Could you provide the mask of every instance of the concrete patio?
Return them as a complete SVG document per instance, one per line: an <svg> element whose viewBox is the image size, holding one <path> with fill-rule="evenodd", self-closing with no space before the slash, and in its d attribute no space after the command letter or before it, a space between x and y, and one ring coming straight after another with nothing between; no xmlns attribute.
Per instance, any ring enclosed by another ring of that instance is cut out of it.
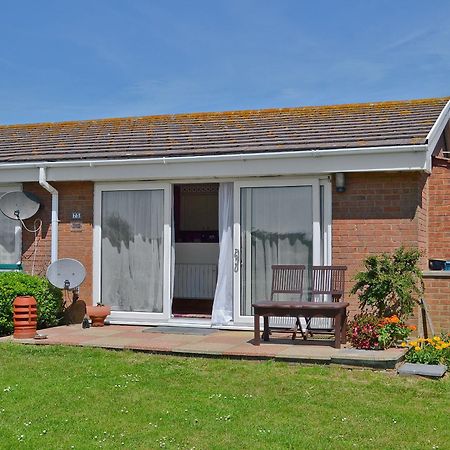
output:
<svg viewBox="0 0 450 450"><path fill-rule="evenodd" d="M88 347L98 347L108 349L142 351L152 353L169 354L183 356L214 357L222 357L234 359L274 360L299 363L320 364L335 364L347 366L356 366L380 369L393 369L403 358L405 349L392 349L381 351L356 350L345 346L336 350L331 339L310 339L305 342L299 337L293 342L286 333L273 333L270 342L262 342L260 346L252 345L253 331L207 330L208 334L181 334L179 330L161 332L155 327L111 325L103 327L84 329L79 324L39 330L39 335L46 335L47 339L26 339L20 340L9 337L0 338L0 341L11 341L25 344L40 345L64 345ZM194 333L200 329L192 329Z"/></svg>

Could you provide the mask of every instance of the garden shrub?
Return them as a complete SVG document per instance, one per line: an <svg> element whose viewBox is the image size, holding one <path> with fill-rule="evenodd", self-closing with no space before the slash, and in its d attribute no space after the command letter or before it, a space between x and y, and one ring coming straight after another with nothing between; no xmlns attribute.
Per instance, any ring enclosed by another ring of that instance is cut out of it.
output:
<svg viewBox="0 0 450 450"><path fill-rule="evenodd" d="M412 313L414 307L423 291L422 274L418 266L420 252L416 249L408 250L401 247L392 254L385 253L367 257L364 261L365 270L358 273L355 277L356 282L350 293L359 295L360 306L361 310L369 308L380 317L396 315L402 319L409 317Z"/></svg>
<svg viewBox="0 0 450 450"><path fill-rule="evenodd" d="M407 339L412 331L415 330L415 326L408 326L400 319L395 315L389 317L381 318L373 314L363 313L355 316L348 326L348 338L353 347L360 349L386 349L394 346L398 344L403 340Z"/></svg>
<svg viewBox="0 0 450 450"><path fill-rule="evenodd" d="M378 328L379 318L372 314L367 314L363 313L355 316L348 326L348 338L353 347L360 349L379 349L378 332Z"/></svg>
<svg viewBox="0 0 450 450"><path fill-rule="evenodd" d="M44 328L54 326L59 324L63 314L63 298L61 290L53 286L44 278L34 276L19 272L2 272L0 275L0 336L9 335L13 333L13 302L16 296L29 295L35 297L37 304L38 328Z"/></svg>

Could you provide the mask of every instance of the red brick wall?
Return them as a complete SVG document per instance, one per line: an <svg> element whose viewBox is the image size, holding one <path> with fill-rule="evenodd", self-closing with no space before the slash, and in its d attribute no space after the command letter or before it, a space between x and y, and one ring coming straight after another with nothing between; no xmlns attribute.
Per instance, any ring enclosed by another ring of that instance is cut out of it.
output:
<svg viewBox="0 0 450 450"><path fill-rule="evenodd" d="M79 260L86 267L87 277L80 289L80 298L91 304L92 300L92 260L93 238L93 182L62 182L58 183L50 183L59 191L59 247L58 258L73 258ZM51 224L51 195L37 183L24 183L22 190L35 193L41 201L41 207L37 215L26 222L28 228L33 227L33 221L38 218L42 220L42 230L38 238L38 245L35 260L35 274L45 275L46 270L50 262ZM23 231L23 259L25 270L31 274L33 265L34 251L34 234ZM71 225L72 215L74 211L81 212L82 230L72 229Z"/></svg>
<svg viewBox="0 0 450 450"><path fill-rule="evenodd" d="M332 202L332 227L333 233L332 240L333 264L342 264L348 266L347 279L347 293L354 283L352 279L357 271L362 269L362 261L367 255L383 252L392 252L401 245L417 248L426 246L426 200L422 191L426 178L420 173L357 173L346 175L346 191L338 194L333 187ZM346 299L351 302L350 312L355 313L358 309L358 296L346 294Z"/></svg>
<svg viewBox="0 0 450 450"><path fill-rule="evenodd" d="M424 255L422 263L425 270L427 257L442 257L450 260L450 229L447 225L450 208L450 168L447 160L434 158L433 174L429 177L420 173L359 173L346 175L346 193L336 193L333 188L332 206L333 210L332 227L333 264L345 264L349 268L347 278L347 298L351 304L351 313L356 312L358 307L357 297L348 294L353 283L352 279L356 272L362 269L362 261L367 255L383 252L390 252L402 245L421 249ZM59 257L71 257L79 260L85 265L88 275L81 288L81 296L88 304L92 302L93 197L93 183L89 182L54 183L60 194ZM43 220L43 226L39 238L34 272L44 274L50 260L51 220L51 196L36 183L25 183L23 188L39 196L42 206L37 216ZM437 330L450 330L450 279L425 278L426 298ZM26 271L31 272L34 246L32 234L24 231L23 236L24 263ZM71 226L72 211L82 212L82 231L72 231ZM31 228L36 217L27 221L27 226Z"/></svg>
<svg viewBox="0 0 450 450"><path fill-rule="evenodd" d="M425 290L425 298L430 315L432 319L433 324L436 334L442 331L446 332L450 332L450 277L445 274L442 273L434 275L426 274L424 278Z"/></svg>
<svg viewBox="0 0 450 450"><path fill-rule="evenodd" d="M434 258L450 260L450 160L440 157L433 157L433 169L428 181L428 199L429 204L428 213L428 254L430 258ZM427 275L425 279L425 296L436 331L450 331L450 277L436 276Z"/></svg>
<svg viewBox="0 0 450 450"><path fill-rule="evenodd" d="M450 161L442 158L433 158L433 168L432 173L429 179L429 211L428 216L429 238L429 257L450 260Z"/></svg>

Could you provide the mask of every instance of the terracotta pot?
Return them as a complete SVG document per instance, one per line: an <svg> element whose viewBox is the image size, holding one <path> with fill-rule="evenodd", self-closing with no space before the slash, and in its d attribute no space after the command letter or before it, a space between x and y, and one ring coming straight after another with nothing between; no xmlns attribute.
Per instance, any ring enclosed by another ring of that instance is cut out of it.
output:
<svg viewBox="0 0 450 450"><path fill-rule="evenodd" d="M33 338L36 334L37 324L37 304L35 298L31 296L17 296L13 303L14 338L21 339Z"/></svg>
<svg viewBox="0 0 450 450"><path fill-rule="evenodd" d="M111 312L111 307L103 305L102 306L97 305L93 306L86 306L86 312L92 321L92 327L100 327L104 326L104 322L106 318Z"/></svg>

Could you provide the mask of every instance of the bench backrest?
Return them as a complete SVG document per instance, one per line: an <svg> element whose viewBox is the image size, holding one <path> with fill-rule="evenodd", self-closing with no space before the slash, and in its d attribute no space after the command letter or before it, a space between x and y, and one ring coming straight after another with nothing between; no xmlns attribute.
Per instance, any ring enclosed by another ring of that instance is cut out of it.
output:
<svg viewBox="0 0 450 450"><path fill-rule="evenodd" d="M320 295L324 296L326 295L330 295L333 301L343 301L345 289L345 273L347 269L347 266L312 266L312 286L311 293L313 297Z"/></svg>
<svg viewBox="0 0 450 450"><path fill-rule="evenodd" d="M275 294L298 294L299 298L299 301L301 301L303 290L303 279L305 267L304 265L272 265L272 277L271 300L272 302Z"/></svg>

